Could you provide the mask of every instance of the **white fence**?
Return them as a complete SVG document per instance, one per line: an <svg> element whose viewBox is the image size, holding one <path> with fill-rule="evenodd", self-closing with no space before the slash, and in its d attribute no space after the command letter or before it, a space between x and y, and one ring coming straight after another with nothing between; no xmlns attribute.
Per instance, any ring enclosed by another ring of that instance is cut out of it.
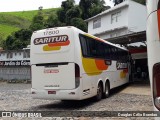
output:
<svg viewBox="0 0 160 120"><path fill-rule="evenodd" d="M31 67L29 66L13 66L15 67L11 66L1 66L0 69L0 80L31 80Z"/></svg>

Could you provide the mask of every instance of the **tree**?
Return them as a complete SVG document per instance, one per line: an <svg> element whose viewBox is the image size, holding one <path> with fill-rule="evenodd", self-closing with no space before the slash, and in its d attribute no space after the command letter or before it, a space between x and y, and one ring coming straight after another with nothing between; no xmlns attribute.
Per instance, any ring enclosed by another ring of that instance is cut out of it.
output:
<svg viewBox="0 0 160 120"><path fill-rule="evenodd" d="M44 24L45 26L45 22L44 17L42 11L43 10L39 10L37 15L34 16L31 24L29 28L33 31L34 31L45 28Z"/></svg>
<svg viewBox="0 0 160 120"><path fill-rule="evenodd" d="M4 35L4 33L0 33L0 47L2 47L5 40L3 37Z"/></svg>
<svg viewBox="0 0 160 120"><path fill-rule="evenodd" d="M87 32L87 25L85 21L81 18L72 18L70 24L72 26L74 26L86 32Z"/></svg>
<svg viewBox="0 0 160 120"><path fill-rule="evenodd" d="M60 21L56 15L51 14L48 18L45 25L47 28L55 27L64 26L66 25L61 22Z"/></svg>
<svg viewBox="0 0 160 120"><path fill-rule="evenodd" d="M74 26L84 31L87 31L87 24L83 21L85 20L81 19L82 11L80 7L76 5L75 4L74 0L65 0L67 1L63 1L61 7L61 8L57 13L58 18L57 16L57 18L53 18L53 16L52 16L48 19L48 23L50 21L51 24L50 25L52 24L52 26L59 25L59 26L63 26L67 25L70 26ZM57 21L59 20L60 22L58 23ZM58 24L60 23L61 25ZM52 22L51 20L52 18Z"/></svg>
<svg viewBox="0 0 160 120"><path fill-rule="evenodd" d="M99 13L105 10L106 10L106 6L105 5L104 6L105 2L104 0L80 0L80 1L79 5L82 11L82 19L87 19L93 16L94 16Z"/></svg>
<svg viewBox="0 0 160 120"><path fill-rule="evenodd" d="M16 39L20 39L22 41L28 41L30 39L32 32L31 30L27 29L22 29L18 31L17 30L14 34L14 36Z"/></svg>
<svg viewBox="0 0 160 120"><path fill-rule="evenodd" d="M6 40L6 41L3 42L3 48L6 50L12 50L13 48L12 43L13 45L14 40L15 40L13 36L9 35Z"/></svg>
<svg viewBox="0 0 160 120"><path fill-rule="evenodd" d="M41 6L37 9L42 10L43 8L43 6Z"/></svg>
<svg viewBox="0 0 160 120"><path fill-rule="evenodd" d="M73 0L65 0L67 1L63 1L61 5L61 9L57 12L58 19L61 21L59 22L66 23L66 18L67 16L66 15L67 11L71 9L73 6L74 8L75 1Z"/></svg>
<svg viewBox="0 0 160 120"><path fill-rule="evenodd" d="M74 8L75 1L73 0L65 0L67 1L62 1L61 7L66 11L72 8L73 6Z"/></svg>
<svg viewBox="0 0 160 120"><path fill-rule="evenodd" d="M68 26L71 22L72 24L71 19L76 18L80 18L81 16L81 11L79 7L77 6L75 6L73 7L66 12L66 22Z"/></svg>
<svg viewBox="0 0 160 120"><path fill-rule="evenodd" d="M66 13L66 12L62 7L61 9L57 11L58 20L63 23L65 23Z"/></svg>
<svg viewBox="0 0 160 120"><path fill-rule="evenodd" d="M27 29L22 29L18 31L17 31L11 35L7 37L6 41L3 42L3 48L6 50L13 50L22 49L26 47L30 44L30 40L32 32L31 30Z"/></svg>
<svg viewBox="0 0 160 120"><path fill-rule="evenodd" d="M30 44L30 40L32 33L32 31L28 29L22 29L20 30L16 32L15 31L14 37L15 39L12 45L13 49L17 49L16 50L18 49L22 49L26 47L28 47L26 46Z"/></svg>

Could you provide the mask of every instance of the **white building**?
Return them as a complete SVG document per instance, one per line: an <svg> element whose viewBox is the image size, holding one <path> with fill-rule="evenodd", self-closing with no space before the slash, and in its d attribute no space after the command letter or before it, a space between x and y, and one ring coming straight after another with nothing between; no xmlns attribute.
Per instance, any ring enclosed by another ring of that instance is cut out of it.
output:
<svg viewBox="0 0 160 120"><path fill-rule="evenodd" d="M88 33L109 41L114 43L125 44L132 43L145 40L146 23L147 17L147 13L146 6L143 5L138 3L131 0L125 0L125 1L101 13L86 20L84 21L88 22ZM133 67L134 68L133 73L137 71L135 70L139 67L143 68L142 70L147 68L147 51L146 47L136 48L133 47L128 50L131 52L132 57L135 61Z"/></svg>
<svg viewBox="0 0 160 120"><path fill-rule="evenodd" d="M105 39L119 36L132 33L135 32L146 31L146 21L147 17L146 12L146 6L140 4L131 0L127 0L123 2L114 7L107 10L101 13L86 20L84 21L88 22L88 33L92 34L103 39Z"/></svg>
<svg viewBox="0 0 160 120"><path fill-rule="evenodd" d="M22 60L20 61L26 60L30 60L30 54L28 49L25 49L21 50L15 50L1 51L0 54L0 61L13 61Z"/></svg>

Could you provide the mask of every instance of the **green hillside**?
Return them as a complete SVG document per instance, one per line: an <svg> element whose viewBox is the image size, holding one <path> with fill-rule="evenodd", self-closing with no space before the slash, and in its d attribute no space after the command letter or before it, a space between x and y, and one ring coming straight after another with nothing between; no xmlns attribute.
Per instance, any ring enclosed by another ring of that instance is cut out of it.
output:
<svg viewBox="0 0 160 120"><path fill-rule="evenodd" d="M11 34L11 33L20 29L24 28L24 29L29 27L31 23L33 17L37 14L38 10L33 10L35 11L28 11L12 12L1 12L0 15L0 41L5 40L7 36ZM42 10L46 19L47 19L50 14L55 14L58 9L59 8L54 8L52 9L46 9Z"/></svg>

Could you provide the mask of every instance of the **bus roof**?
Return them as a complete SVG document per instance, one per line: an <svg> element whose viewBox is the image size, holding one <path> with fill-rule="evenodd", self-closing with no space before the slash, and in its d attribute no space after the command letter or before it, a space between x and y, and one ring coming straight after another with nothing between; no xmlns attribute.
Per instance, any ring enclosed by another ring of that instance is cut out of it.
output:
<svg viewBox="0 0 160 120"><path fill-rule="evenodd" d="M102 41L103 41L103 42L116 47L124 50L128 51L126 48L119 46L113 43L109 42L105 40L92 35L87 33L88 35L94 37L92 38L96 38Z"/></svg>
<svg viewBox="0 0 160 120"><path fill-rule="evenodd" d="M41 32L45 30L49 30L58 29L66 29L67 28L76 30L80 33L87 35L89 37L95 38L101 40L103 42L116 47L124 50L128 51L126 48L122 47L107 41L103 39L99 38L95 36L85 32L73 26L67 26L63 27L56 27L44 29L36 31L34 31L34 33Z"/></svg>

